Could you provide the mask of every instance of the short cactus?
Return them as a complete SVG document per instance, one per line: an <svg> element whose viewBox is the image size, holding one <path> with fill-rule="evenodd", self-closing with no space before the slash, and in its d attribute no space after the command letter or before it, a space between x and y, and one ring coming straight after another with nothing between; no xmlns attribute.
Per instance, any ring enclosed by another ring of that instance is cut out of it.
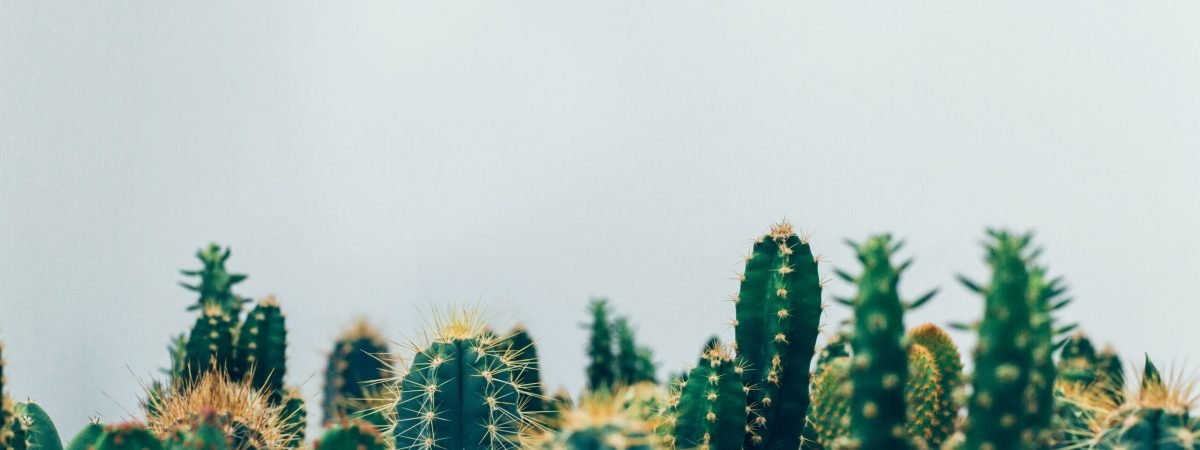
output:
<svg viewBox="0 0 1200 450"><path fill-rule="evenodd" d="M241 326L237 338L235 361L229 371L235 381L245 377L250 378L252 387L265 391L274 402L282 398L284 386L284 376L286 372L286 361L287 333L284 316L277 301L272 297L268 297L258 303L246 317Z"/></svg>
<svg viewBox="0 0 1200 450"><path fill-rule="evenodd" d="M229 445L232 450L276 449L290 446L296 437L286 431L280 407L272 404L265 392L253 388L248 381L234 382L223 372L216 371L203 374L192 383L178 385L153 395L148 394L142 405L150 429L160 436L170 436L182 430L190 430L210 415L217 418L223 434L229 437Z"/></svg>
<svg viewBox="0 0 1200 450"><path fill-rule="evenodd" d="M753 388L747 394L750 412L744 447L768 450L794 450L800 443L805 416L809 405L809 369L814 353L822 309L821 296L822 284L817 268L818 263L807 241L796 235L791 225L785 222L777 225L755 242L747 259L736 299L735 329L737 354L745 361L744 384Z"/></svg>
<svg viewBox="0 0 1200 450"><path fill-rule="evenodd" d="M929 351L933 356L938 368L940 387L939 405L937 409L937 425L931 429L931 434L927 439L929 446L938 449L954 431L955 423L960 405L955 402L954 394L962 383L962 364L960 354L956 345L944 331L935 325L931 324L923 324L912 329L909 333L911 345L920 345Z"/></svg>
<svg viewBox="0 0 1200 450"><path fill-rule="evenodd" d="M1111 402L1119 404L1123 402L1125 398L1124 390L1125 384L1124 367L1120 358L1112 347L1106 347L1097 354L1096 363L1097 383L1101 385L1106 392Z"/></svg>
<svg viewBox="0 0 1200 450"><path fill-rule="evenodd" d="M342 421L329 427L320 438L313 443L313 450L383 450L387 448L386 441L374 425L361 421Z"/></svg>
<svg viewBox="0 0 1200 450"><path fill-rule="evenodd" d="M427 345L420 346L408 368L398 381L399 399L395 407L394 437L396 449L519 449L522 434L537 424L520 410L517 404L522 393L531 394L527 387L518 385L514 378L524 367L509 347L486 331L476 311L455 311L447 317L435 316L434 340Z"/></svg>
<svg viewBox="0 0 1200 450"><path fill-rule="evenodd" d="M32 402L18 403L14 410L15 414L24 421L26 433L25 440L28 450L62 450L62 442L55 425L44 409L36 403Z"/></svg>
<svg viewBox="0 0 1200 450"><path fill-rule="evenodd" d="M657 443L659 439L654 432L656 423L644 408L643 402L639 400L644 394L645 384L635 387L620 387L613 393L604 390L586 393L577 407L570 407L562 412L560 425L554 430L548 430L533 439L525 448L549 450L654 450L662 447Z"/></svg>
<svg viewBox="0 0 1200 450"><path fill-rule="evenodd" d="M230 450L229 441L227 437L225 427L221 424L214 408L206 407L199 411L199 417L195 418L192 425L187 428L181 428L167 434L165 447L170 450Z"/></svg>
<svg viewBox="0 0 1200 450"><path fill-rule="evenodd" d="M904 391L906 406L906 434L919 447L938 448L934 441L936 436L942 432L941 425L943 414L941 410L943 406L942 399L947 394L942 390L941 375L934 354L919 344L910 344L908 348L908 361L909 375Z"/></svg>
<svg viewBox="0 0 1200 450"><path fill-rule="evenodd" d="M1058 366L1058 378L1066 382L1089 385L1096 380L1096 352L1090 340L1081 332L1077 332L1065 341L1061 350Z"/></svg>
<svg viewBox="0 0 1200 450"><path fill-rule="evenodd" d="M359 320L338 338L329 357L325 377L323 404L323 422L363 416L374 416L370 402L372 387L391 377L391 356L387 343L376 329L364 320ZM378 418L364 417L377 425L382 425Z"/></svg>
<svg viewBox="0 0 1200 450"><path fill-rule="evenodd" d="M686 381L675 387L668 399L668 410L666 420L673 430L669 443L679 449L701 448L715 450L738 450L742 448L747 422L747 394L742 379L744 366L735 360L731 350L717 346L706 348L697 366L691 369Z"/></svg>
<svg viewBox="0 0 1200 450"><path fill-rule="evenodd" d="M1093 420L1081 433L1086 435L1083 446L1104 450L1136 449L1141 450L1189 450L1200 448L1200 428L1189 416L1194 400L1189 383L1178 380L1164 380L1151 361L1147 357L1142 377L1140 390L1135 394L1125 396L1130 400L1123 404L1075 402L1093 408L1088 415Z"/></svg>
<svg viewBox="0 0 1200 450"><path fill-rule="evenodd" d="M304 443L305 439L307 424L307 407L306 402L297 389L292 388L286 390L280 402L280 410L279 414L283 424L282 426L284 434L291 437L288 443L291 447L295 448Z"/></svg>

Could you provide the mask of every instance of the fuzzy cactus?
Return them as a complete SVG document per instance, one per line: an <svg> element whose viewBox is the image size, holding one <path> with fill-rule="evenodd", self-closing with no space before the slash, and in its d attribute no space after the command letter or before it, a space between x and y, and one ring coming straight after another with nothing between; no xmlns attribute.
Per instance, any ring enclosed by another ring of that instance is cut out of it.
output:
<svg viewBox="0 0 1200 450"><path fill-rule="evenodd" d="M338 338L329 357L325 377L323 404L323 422L348 418L373 415L369 399L373 386L391 377L391 356L387 343L376 329L364 320L359 320ZM377 418L365 417L377 425L382 425Z"/></svg>
<svg viewBox="0 0 1200 450"><path fill-rule="evenodd" d="M1023 418L1038 406L1026 395L1033 366L1033 331L1031 326L1030 279L1027 263L1027 249L1032 236L1001 231L989 230L991 241L988 247L986 261L992 271L992 280L985 286L961 277L967 287L983 295L985 299L985 313L979 328L979 339L974 358L975 364L972 386L972 395L969 401L965 448L1003 450L1029 448L1035 444L1036 438L1032 430L1022 429Z"/></svg>
<svg viewBox="0 0 1200 450"><path fill-rule="evenodd" d="M513 350L485 330L475 311L455 311L444 317L436 317L433 341L420 347L397 384L399 398L395 407L394 435L396 448L413 449L514 449L519 447L521 434L537 424L518 408L518 402L521 394L530 394L529 387L519 385L515 378L526 365L515 357Z"/></svg>
<svg viewBox="0 0 1200 450"><path fill-rule="evenodd" d="M247 316L241 326L237 338L235 361L229 372L234 379L250 378L252 386L265 392L274 402L282 398L286 368L287 333L284 316L277 301L272 295L259 302Z"/></svg>
<svg viewBox="0 0 1200 450"><path fill-rule="evenodd" d="M62 450L62 442L55 425L44 409L36 403L31 401L17 404L14 410L15 414L24 422L26 447L30 450Z"/></svg>
<svg viewBox="0 0 1200 450"><path fill-rule="evenodd" d="M154 394L149 392L141 404L147 418L147 426L158 436L170 436L193 429L200 423L209 423L219 427L223 435L228 436L229 446L232 450L253 450L286 448L296 439L287 429L279 406L273 404L265 392L251 386L249 380L234 382L223 372L215 371L203 374L190 383L175 385ZM209 417L217 419L210 422Z"/></svg>
<svg viewBox="0 0 1200 450"><path fill-rule="evenodd" d="M313 443L313 450L383 450L387 448L386 442L383 436L374 425L361 421L342 421L331 426L324 432L320 438Z"/></svg>
<svg viewBox="0 0 1200 450"><path fill-rule="evenodd" d="M1096 351L1090 340L1080 331L1071 336L1063 343L1058 364L1058 378L1066 382L1088 385L1096 380Z"/></svg>
<svg viewBox="0 0 1200 450"><path fill-rule="evenodd" d="M224 314L236 319L240 313L242 306L251 301L233 293L232 289L234 285L245 280L247 276L242 274L231 273L226 269L225 265L231 254L231 250L227 248L223 249L215 243L211 243L207 246L198 250L196 256L201 260L203 267L198 270L181 270L182 275L199 277L199 282L195 284L180 283L180 285L192 291L197 292L200 296L196 303L190 306L188 310L204 310L210 307L214 307L218 309Z"/></svg>
<svg viewBox="0 0 1200 450"><path fill-rule="evenodd" d="M1200 447L1200 428L1189 415L1193 400L1190 383L1183 380L1165 380L1147 356L1138 392L1125 396L1128 400L1121 404L1107 403L1107 397L1097 397L1084 392L1085 397L1073 399L1073 403L1083 408L1091 419L1084 429L1075 431L1083 436L1080 448L1093 448L1101 450L1135 449L1140 450L1192 450Z"/></svg>
<svg viewBox="0 0 1200 450"><path fill-rule="evenodd" d="M743 384L742 377L745 366L735 360L731 350L717 345L705 349L698 364L690 370L687 380L675 386L667 401L668 410L665 419L672 432L668 442L677 449L701 448L715 450L737 450L742 448L747 422L747 390Z"/></svg>
<svg viewBox="0 0 1200 450"><path fill-rule="evenodd" d="M796 235L791 225L785 222L777 225L755 242L747 258L738 293L735 298L736 310L735 330L737 354L745 361L743 383L754 388L748 394L749 415L744 447L770 450L794 450L800 443L805 416L809 403L809 369L814 353L822 309L821 296L822 284L817 268L817 261L807 241Z"/></svg>
<svg viewBox="0 0 1200 450"><path fill-rule="evenodd" d="M592 319L588 326L591 331L587 352L589 363L586 370L587 374L588 389L594 391L605 389L611 389L617 380L616 363L612 325L609 317L611 313L607 299L593 299L588 306Z"/></svg>
<svg viewBox="0 0 1200 450"><path fill-rule="evenodd" d="M939 373L939 389L940 393L936 416L936 425L930 428L931 433L927 438L927 442L931 448L939 448L954 431L955 423L960 405L955 402L954 394L962 383L962 363L958 348L945 331L933 324L923 324L909 331L910 345L923 347L931 353L936 363Z"/></svg>

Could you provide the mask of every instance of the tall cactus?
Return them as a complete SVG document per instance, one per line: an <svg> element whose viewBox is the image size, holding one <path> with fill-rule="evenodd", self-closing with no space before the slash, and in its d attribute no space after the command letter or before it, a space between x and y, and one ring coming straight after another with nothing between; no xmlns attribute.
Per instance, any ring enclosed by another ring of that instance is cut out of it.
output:
<svg viewBox="0 0 1200 450"><path fill-rule="evenodd" d="M752 413L748 420L745 447L768 450L794 450L800 443L805 414L809 404L809 368L813 357L822 308L821 299L822 286L815 257L807 241L796 235L791 225L785 222L775 226L755 242L747 259L737 296L735 328L737 354L747 363L743 375L744 385L752 387L747 398Z"/></svg>
<svg viewBox="0 0 1200 450"><path fill-rule="evenodd" d="M686 381L680 382L668 399L668 420L673 429L669 442L676 448L686 449L697 448L716 450L741 450L747 423L746 391L742 379L743 365L735 360L731 350L718 346L706 347L698 364L690 371Z"/></svg>
<svg viewBox="0 0 1200 450"><path fill-rule="evenodd" d="M931 324L923 324L912 329L908 334L912 345L919 345L928 350L933 356L938 368L940 388L939 406L937 410L936 425L928 439L928 444L934 448L939 448L954 431L960 405L954 401L954 394L962 383L962 364L960 354L956 345L944 331L935 325Z"/></svg>
<svg viewBox="0 0 1200 450"><path fill-rule="evenodd" d="M962 277L965 286L985 296L985 313L979 328L979 339L974 358L973 392L969 404L965 448L976 449L1007 450L1029 448L1035 444L1035 435L1029 430L1021 429L1022 420L1035 406L1026 395L1033 366L1033 335L1029 297L1030 277L1027 265L1027 248L1032 236L1015 234L1005 231L988 230L992 241L988 247L986 261L993 272L989 285L983 286Z"/></svg>
<svg viewBox="0 0 1200 450"><path fill-rule="evenodd" d="M859 449L878 450L909 448L910 443L905 437L906 408L904 390L908 375L908 361L902 340L905 330L903 319L904 306L900 299L897 287L902 267L894 267L890 259L900 245L893 242L889 235L878 235L855 247L864 270L856 279L858 292L854 300L855 309L851 377L853 392L851 403L851 435Z"/></svg>
<svg viewBox="0 0 1200 450"><path fill-rule="evenodd" d="M284 316L278 303L272 295L257 304L242 324L237 339L235 361L230 371L234 379L250 378L251 385L265 392L274 403L282 398L286 368L287 333Z"/></svg>
<svg viewBox="0 0 1200 450"><path fill-rule="evenodd" d="M591 333L588 346L588 355L587 378L589 390L594 391L605 389L611 389L617 380L616 365L616 357L613 350L614 346L611 321L609 318L610 312L607 299L593 299L589 305L592 320L589 326Z"/></svg>
<svg viewBox="0 0 1200 450"><path fill-rule="evenodd" d="M359 320L338 338L329 357L325 377L323 404L323 422L371 414L368 399L372 385L390 377L390 351L386 342L377 330L364 320ZM377 420L370 420L378 425Z"/></svg>
<svg viewBox="0 0 1200 450"><path fill-rule="evenodd" d="M517 407L521 392L529 392L528 387L518 385L514 378L524 367L509 348L489 333L473 311L456 311L445 317L435 317L434 341L419 349L399 382L399 399L395 408L396 422L394 426L395 448L452 449L456 450L509 449L520 448L520 434L537 425Z"/></svg>
<svg viewBox="0 0 1200 450"><path fill-rule="evenodd" d="M519 392L518 406L523 412L529 415L541 415L547 412L540 372L540 362L535 343L524 326L518 323L503 340L515 359L523 363L523 367L514 376L514 380L518 385L525 386L529 393Z"/></svg>

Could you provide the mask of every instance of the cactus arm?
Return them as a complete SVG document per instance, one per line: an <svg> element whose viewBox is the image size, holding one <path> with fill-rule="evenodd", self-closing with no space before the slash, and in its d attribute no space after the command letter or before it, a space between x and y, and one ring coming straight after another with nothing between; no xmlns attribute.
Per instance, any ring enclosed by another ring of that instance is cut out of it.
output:
<svg viewBox="0 0 1200 450"><path fill-rule="evenodd" d="M785 243L786 249L782 253L787 256L789 272L777 271L777 295L786 291L790 321L788 321L785 344L788 348L784 354L779 392L774 400L777 410L776 416L779 421L786 420L786 424L778 423L771 432L771 439L768 443L767 450L794 450L799 443L804 422L785 418L804 417L810 402L810 377L809 370L815 351L822 309L821 296L822 289L816 258L808 244L794 234L787 237Z"/></svg>
<svg viewBox="0 0 1200 450"><path fill-rule="evenodd" d="M18 403L14 412L26 420L28 430L26 439L30 450L63 450L62 441L56 427L50 417L40 405L32 402Z"/></svg>

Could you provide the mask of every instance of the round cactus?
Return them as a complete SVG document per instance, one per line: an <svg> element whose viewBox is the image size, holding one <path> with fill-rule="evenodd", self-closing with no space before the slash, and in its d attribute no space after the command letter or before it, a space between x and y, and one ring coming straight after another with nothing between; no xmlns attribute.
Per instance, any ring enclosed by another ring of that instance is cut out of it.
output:
<svg viewBox="0 0 1200 450"><path fill-rule="evenodd" d="M909 337L912 344L919 345L929 351L932 355L938 368L940 389L939 404L937 411L937 425L931 429L931 434L928 438L928 444L934 448L938 448L955 431L955 423L960 405L955 402L954 395L962 383L962 375L963 367L959 350L946 332L933 324L923 324L912 329L909 333Z"/></svg>

